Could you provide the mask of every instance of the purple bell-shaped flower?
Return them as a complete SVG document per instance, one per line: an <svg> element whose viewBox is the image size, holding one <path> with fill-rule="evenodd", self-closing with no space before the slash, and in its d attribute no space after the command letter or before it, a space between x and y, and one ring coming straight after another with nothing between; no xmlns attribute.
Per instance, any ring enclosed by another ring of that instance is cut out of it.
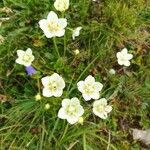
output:
<svg viewBox="0 0 150 150"><path fill-rule="evenodd" d="M27 66L26 69L28 75L31 76L36 73L36 70L31 66Z"/></svg>

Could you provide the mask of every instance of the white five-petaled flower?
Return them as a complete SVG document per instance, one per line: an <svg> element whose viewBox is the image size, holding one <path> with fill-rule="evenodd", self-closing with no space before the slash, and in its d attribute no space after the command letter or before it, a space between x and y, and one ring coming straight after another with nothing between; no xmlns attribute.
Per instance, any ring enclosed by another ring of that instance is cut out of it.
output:
<svg viewBox="0 0 150 150"><path fill-rule="evenodd" d="M17 57L16 62L17 63L23 65L27 67L30 66L34 59L34 56L32 55L32 51L29 47L26 51L21 50L17 50L18 59Z"/></svg>
<svg viewBox="0 0 150 150"><path fill-rule="evenodd" d="M78 89L82 94L83 98L87 101L93 99L99 99L100 95L100 91L102 90L103 85L99 82L95 82L95 78L90 75L84 80L86 81L80 81L77 83Z"/></svg>
<svg viewBox="0 0 150 150"><path fill-rule="evenodd" d="M102 119L106 119L107 117L107 113L111 112L112 110L112 106L108 105L107 104L107 100L104 98L102 98L99 100L94 101L93 106L93 112L94 114Z"/></svg>
<svg viewBox="0 0 150 150"><path fill-rule="evenodd" d="M119 65L130 66L130 61L133 57L133 55L128 53L128 52L127 48L123 48L125 49L122 49L122 51L117 53L117 54L118 63Z"/></svg>
<svg viewBox="0 0 150 150"><path fill-rule="evenodd" d="M79 102L78 98L75 97L71 99L64 99L62 102L62 106L59 111L58 113L58 117L62 119L67 119L67 120L70 124L74 124L74 123L78 122L79 118L83 115L84 111L83 107L80 105L80 100Z"/></svg>
<svg viewBox="0 0 150 150"><path fill-rule="evenodd" d="M59 11L63 12L69 8L69 0L55 0L54 5L55 9Z"/></svg>
<svg viewBox="0 0 150 150"><path fill-rule="evenodd" d="M56 97L60 97L62 95L64 87L65 87L65 83L62 77L60 76L56 73L55 73L50 76L43 77L41 80L42 80L42 83L44 87L43 90L43 96L48 97L52 97L52 96Z"/></svg>
<svg viewBox="0 0 150 150"><path fill-rule="evenodd" d="M51 11L50 12L47 17L47 19L43 19L39 21L40 28L42 29L46 37L48 38L57 37L55 36L59 37L62 37L65 33L65 28L67 25L67 19L63 18L58 18L57 14L55 12Z"/></svg>
<svg viewBox="0 0 150 150"><path fill-rule="evenodd" d="M75 37L79 36L80 32L80 31L82 28L83 27L79 27L75 28L72 32L72 37L74 41L75 39Z"/></svg>

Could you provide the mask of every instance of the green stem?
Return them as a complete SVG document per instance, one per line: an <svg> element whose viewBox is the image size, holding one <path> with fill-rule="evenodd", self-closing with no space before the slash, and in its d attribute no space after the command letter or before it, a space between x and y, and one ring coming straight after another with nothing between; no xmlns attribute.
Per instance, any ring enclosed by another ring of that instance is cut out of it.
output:
<svg viewBox="0 0 150 150"><path fill-rule="evenodd" d="M66 54L66 35L64 35L64 58Z"/></svg>
<svg viewBox="0 0 150 150"><path fill-rule="evenodd" d="M64 131L62 136L60 140L61 142L62 140L66 134L66 133L68 129L69 124L67 122L67 124Z"/></svg>
<svg viewBox="0 0 150 150"><path fill-rule="evenodd" d="M55 123L54 127L51 133L49 138L49 142L50 142L52 138L54 133L57 128L59 122L59 118L58 117Z"/></svg>
<svg viewBox="0 0 150 150"><path fill-rule="evenodd" d="M83 150L86 150L86 143L85 132L83 135Z"/></svg>
<svg viewBox="0 0 150 150"><path fill-rule="evenodd" d="M60 57L60 56L56 42L55 36L54 38L53 36L53 41L56 53L57 53L58 57L59 59Z"/></svg>

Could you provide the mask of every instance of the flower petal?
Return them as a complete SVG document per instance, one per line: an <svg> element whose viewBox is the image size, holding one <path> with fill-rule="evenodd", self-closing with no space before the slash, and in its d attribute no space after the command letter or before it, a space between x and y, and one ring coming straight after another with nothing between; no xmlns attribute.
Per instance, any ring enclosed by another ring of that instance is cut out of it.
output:
<svg viewBox="0 0 150 150"><path fill-rule="evenodd" d="M66 114L64 108L60 108L60 110L58 112L58 117L62 119L66 119Z"/></svg>
<svg viewBox="0 0 150 150"><path fill-rule="evenodd" d="M68 118L67 116L67 120L70 124L74 124L78 121L78 117L70 116Z"/></svg>
<svg viewBox="0 0 150 150"><path fill-rule="evenodd" d="M83 92L84 81L79 81L77 84L78 90L81 92Z"/></svg>
<svg viewBox="0 0 150 150"><path fill-rule="evenodd" d="M76 105L80 105L80 102L78 98L75 97L71 99L71 103L75 104Z"/></svg>
<svg viewBox="0 0 150 150"><path fill-rule="evenodd" d="M100 98L100 93L96 91L94 92L90 95L92 99L96 99L95 100Z"/></svg>
<svg viewBox="0 0 150 150"><path fill-rule="evenodd" d="M26 50L26 54L31 55L32 55L32 51L31 48L29 48Z"/></svg>
<svg viewBox="0 0 150 150"><path fill-rule="evenodd" d="M58 20L58 16L57 15L54 11L50 11L47 17L47 20L50 21L57 21Z"/></svg>
<svg viewBox="0 0 150 150"><path fill-rule="evenodd" d="M62 107L64 107L64 108L68 106L70 103L70 99L63 99L62 103Z"/></svg>
<svg viewBox="0 0 150 150"><path fill-rule="evenodd" d="M18 57L22 57L25 53L25 51L21 50L17 50L17 53Z"/></svg>
<svg viewBox="0 0 150 150"><path fill-rule="evenodd" d="M91 98L90 96L86 94L82 94L84 99L86 100L84 101L88 101L92 99Z"/></svg>
<svg viewBox="0 0 150 150"><path fill-rule="evenodd" d="M130 66L130 61L124 61L124 65L126 66Z"/></svg>
<svg viewBox="0 0 150 150"><path fill-rule="evenodd" d="M59 90L57 90L51 94L54 95L55 97L59 97L62 96L63 90L57 89Z"/></svg>
<svg viewBox="0 0 150 150"><path fill-rule="evenodd" d="M67 19L65 18L60 18L58 21L58 23L61 27L63 30L67 25Z"/></svg>
<svg viewBox="0 0 150 150"><path fill-rule="evenodd" d="M112 111L112 106L108 106L110 105L106 106L105 111L108 113Z"/></svg>
<svg viewBox="0 0 150 150"><path fill-rule="evenodd" d="M99 82L95 82L95 88L97 91L101 91L103 87L103 86L104 85Z"/></svg>
<svg viewBox="0 0 150 150"><path fill-rule="evenodd" d="M49 76L45 76L47 77L43 77L41 80L44 87L47 87L49 84L50 79L51 81L51 77Z"/></svg>
<svg viewBox="0 0 150 150"><path fill-rule="evenodd" d="M40 28L43 30L44 30L48 27L47 26L48 23L46 19L43 19L39 21Z"/></svg>
<svg viewBox="0 0 150 150"><path fill-rule="evenodd" d="M93 83L95 82L95 78L93 76L89 75L85 80L85 83L90 83L88 84Z"/></svg>
<svg viewBox="0 0 150 150"><path fill-rule="evenodd" d="M52 95L51 91L48 89L47 88L43 88L43 96L47 97L51 97Z"/></svg>
<svg viewBox="0 0 150 150"><path fill-rule="evenodd" d="M106 106L107 104L107 100L105 98L101 98L99 101L100 103L99 104Z"/></svg>
<svg viewBox="0 0 150 150"><path fill-rule="evenodd" d="M107 117L107 113L103 112L105 113L99 113L98 116L99 117L102 119L106 119Z"/></svg>
<svg viewBox="0 0 150 150"><path fill-rule="evenodd" d="M127 48L123 48L121 52L121 53L126 55L128 52Z"/></svg>
<svg viewBox="0 0 150 150"><path fill-rule="evenodd" d="M64 29L57 31L55 34L55 36L61 37L65 34L65 30Z"/></svg>
<svg viewBox="0 0 150 150"><path fill-rule="evenodd" d="M133 58L133 55L132 54L128 54L127 56L129 60Z"/></svg>

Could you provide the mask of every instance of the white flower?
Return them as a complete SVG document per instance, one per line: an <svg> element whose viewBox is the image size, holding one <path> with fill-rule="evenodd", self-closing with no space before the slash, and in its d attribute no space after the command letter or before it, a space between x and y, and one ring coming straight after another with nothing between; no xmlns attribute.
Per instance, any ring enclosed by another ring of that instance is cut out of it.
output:
<svg viewBox="0 0 150 150"><path fill-rule="evenodd" d="M95 82L94 76L93 78L90 74L85 80L86 81L80 81L77 83L78 89L82 94L83 98L87 101L91 99L99 99L100 95L100 93L99 93L102 89L103 85L99 82Z"/></svg>
<svg viewBox="0 0 150 150"><path fill-rule="evenodd" d="M55 9L62 12L68 9L69 7L69 0L55 0L54 5Z"/></svg>
<svg viewBox="0 0 150 150"><path fill-rule="evenodd" d="M18 59L17 57L16 62L17 63L23 65L27 67L30 66L34 59L34 56L32 55L32 51L29 47L26 51L21 50L17 50Z"/></svg>
<svg viewBox="0 0 150 150"><path fill-rule="evenodd" d="M117 53L118 64L120 65L129 66L130 66L130 62L129 59L130 61L133 57L133 55L128 53L128 51L125 47L123 50L122 48L122 51Z"/></svg>
<svg viewBox="0 0 150 150"><path fill-rule="evenodd" d="M59 111L58 113L58 117L62 119L67 119L67 120L70 124L74 124L74 123L78 122L79 118L83 115L84 111L83 107L80 105L80 100L79 102L78 98L75 97L71 99L64 99L62 102L62 106Z"/></svg>
<svg viewBox="0 0 150 150"><path fill-rule="evenodd" d="M82 28L83 27L78 27L74 29L72 33L72 37L74 41L75 39L75 37L79 36L80 32L80 31Z"/></svg>
<svg viewBox="0 0 150 150"><path fill-rule="evenodd" d="M65 33L65 28L67 25L67 20L64 18L58 18L57 14L54 12L52 11L48 14L47 19L43 19L39 21L40 28L42 29L46 37L48 38L57 37L55 36L59 37L62 37Z"/></svg>
<svg viewBox="0 0 150 150"><path fill-rule="evenodd" d="M47 76L41 79L42 81L43 87L44 85L43 92L43 96L48 97L52 97L52 96L56 97L60 97L62 95L64 87L65 87L65 83L62 77L60 76L56 73L52 74L51 76Z"/></svg>
<svg viewBox="0 0 150 150"><path fill-rule="evenodd" d="M94 101L93 106L93 112L94 114L102 119L106 119L107 117L107 113L111 112L112 111L112 107L109 105L107 105L107 100L104 98L102 98L102 99Z"/></svg>

